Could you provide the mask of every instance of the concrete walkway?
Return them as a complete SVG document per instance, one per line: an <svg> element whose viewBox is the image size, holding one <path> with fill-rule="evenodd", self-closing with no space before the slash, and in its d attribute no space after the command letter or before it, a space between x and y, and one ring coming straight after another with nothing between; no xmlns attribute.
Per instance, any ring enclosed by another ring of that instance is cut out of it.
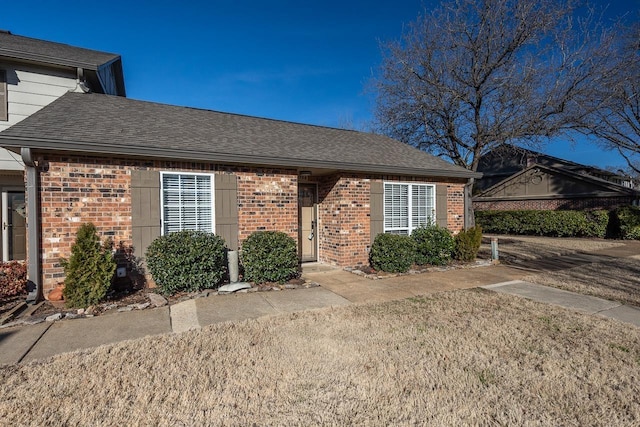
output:
<svg viewBox="0 0 640 427"><path fill-rule="evenodd" d="M350 304L346 299L322 287L306 289L223 295L188 300L171 306L128 312L114 312L94 317L41 323L33 325L11 327L0 329L0 364L8 364L26 362L45 358L57 354L95 347L105 344L140 338L146 336L197 329L211 324L228 321L235 321L317 308Z"/></svg>
<svg viewBox="0 0 640 427"><path fill-rule="evenodd" d="M170 307L106 314L95 317L44 323L0 329L0 364L21 363L45 358L53 355L156 334L177 333L225 321L237 321L265 316L354 303L381 302L448 290L482 287L498 292L503 292L592 314L602 315L640 326L640 309L601 299L582 295L522 281L524 277L533 273L575 266L583 263L601 261L607 257L634 257L640 254L640 245L605 250L601 253L577 254L552 260L537 260L516 266L501 265L459 269L375 280L368 279L345 271L321 265L307 265L303 276L322 285L316 288L213 296L185 301Z"/></svg>
<svg viewBox="0 0 640 427"><path fill-rule="evenodd" d="M611 318L640 327L640 308L615 302L592 296L584 295L546 286L518 280L504 282L481 287L498 292L519 296L536 301L555 305L594 315L600 315L606 317Z"/></svg>

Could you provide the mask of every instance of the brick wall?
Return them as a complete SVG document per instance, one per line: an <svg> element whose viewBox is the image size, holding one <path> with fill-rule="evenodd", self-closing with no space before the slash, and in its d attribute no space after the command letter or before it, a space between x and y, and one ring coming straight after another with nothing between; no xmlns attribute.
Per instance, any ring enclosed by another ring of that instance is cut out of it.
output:
<svg viewBox="0 0 640 427"><path fill-rule="evenodd" d="M432 184L447 184L447 218L448 228L455 234L464 228L464 181L454 182L448 182L442 179L428 180L395 176L374 176L353 174L355 175L328 176L318 180L319 207L318 212L320 226L319 261L340 266L368 265L368 250L371 244L370 225L370 185L372 181L384 182L382 181L416 182Z"/></svg>
<svg viewBox="0 0 640 427"><path fill-rule="evenodd" d="M255 230L277 230L285 232L297 240L297 171L283 169L247 168L186 162L114 160L106 160L88 157L58 157L39 158L40 172L42 238L41 243L43 286L46 292L64 279L64 273L59 261L61 257L68 257L78 228L82 223L91 222L95 224L102 238L111 237L117 245L131 246L131 211L130 170L135 169L192 172L222 172L233 173L238 176L238 203L239 237L240 242Z"/></svg>
<svg viewBox="0 0 640 427"><path fill-rule="evenodd" d="M318 212L320 229L319 260L326 263L343 266L352 266L366 264L368 257L367 249L370 244L370 178L354 175L343 175L339 177L333 176L321 180L318 187L319 201Z"/></svg>
<svg viewBox="0 0 640 427"><path fill-rule="evenodd" d="M515 200L511 201L507 200L493 201L473 201L474 210L577 210L600 209L610 210L619 206L632 204L634 198L628 197L590 197L588 198L554 199L549 199Z"/></svg>
<svg viewBox="0 0 640 427"><path fill-rule="evenodd" d="M447 228L455 234L464 229L464 184L456 183L458 184L447 184Z"/></svg>
<svg viewBox="0 0 640 427"><path fill-rule="evenodd" d="M96 225L102 238L111 237L115 243L130 248L132 235L131 214L131 184L130 173L131 169L169 171L234 173L238 178L238 201L239 243L256 230L276 230L285 232L298 241L297 171L288 169L253 168L186 162L156 161L113 159L107 161L97 158L77 156L57 156L39 159L40 170L43 286L46 291L64 279L64 273L59 261L61 257L68 257L78 228L82 223L91 222ZM412 181L436 184L447 183L447 207L448 227L455 233L463 228L464 180L412 180L405 177L355 174L343 174L317 178L319 201L319 260L333 265L348 266L367 264L370 243L370 185L372 181Z"/></svg>

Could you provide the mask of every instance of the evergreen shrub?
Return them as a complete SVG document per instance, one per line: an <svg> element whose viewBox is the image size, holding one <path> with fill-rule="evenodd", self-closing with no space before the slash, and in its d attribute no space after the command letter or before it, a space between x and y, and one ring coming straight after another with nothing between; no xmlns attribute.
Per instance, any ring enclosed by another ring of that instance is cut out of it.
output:
<svg viewBox="0 0 640 427"><path fill-rule="evenodd" d="M454 256L456 260L467 262L474 261L481 245L482 239L482 229L479 225L460 232L455 237L455 251Z"/></svg>
<svg viewBox="0 0 640 427"><path fill-rule="evenodd" d="M402 273L408 271L413 264L416 254L416 242L411 236L383 233L376 236L371 247L369 259L370 264L374 269L392 273Z"/></svg>
<svg viewBox="0 0 640 427"><path fill-rule="evenodd" d="M299 275L297 248L296 241L285 233L277 231L255 231L242 243L241 254L241 259L244 270L244 280L257 283L276 282L282 283Z"/></svg>
<svg viewBox="0 0 640 427"><path fill-rule="evenodd" d="M433 224L414 229L410 236L416 242L416 250L415 263L419 265L445 265L450 262L455 248L454 239L449 229Z"/></svg>
<svg viewBox="0 0 640 427"><path fill-rule="evenodd" d="M618 220L620 229L619 233L621 238L629 240L640 240L640 208L633 206L623 206L625 207L620 207L615 210L615 214Z"/></svg>
<svg viewBox="0 0 640 427"><path fill-rule="evenodd" d="M536 235L556 237L605 237L609 220L609 213L603 210L589 211L549 211L527 210L516 210L512 211L475 211L476 222L488 233L522 235Z"/></svg>
<svg viewBox="0 0 640 427"><path fill-rule="evenodd" d="M193 292L208 288L217 287L225 276L227 269L225 258L225 243L223 238L212 233L188 230L164 235L156 238L147 249L145 254L147 266L160 292L166 295L172 295L178 292Z"/></svg>
<svg viewBox="0 0 640 427"><path fill-rule="evenodd" d="M61 265L63 266L66 278L63 293L66 305L70 307L87 307L98 303L104 299L111 285L116 267L116 262L112 253L113 242L108 238L102 245L96 228L92 223L85 223L78 229L75 242L71 248L71 255L69 259L61 259Z"/></svg>

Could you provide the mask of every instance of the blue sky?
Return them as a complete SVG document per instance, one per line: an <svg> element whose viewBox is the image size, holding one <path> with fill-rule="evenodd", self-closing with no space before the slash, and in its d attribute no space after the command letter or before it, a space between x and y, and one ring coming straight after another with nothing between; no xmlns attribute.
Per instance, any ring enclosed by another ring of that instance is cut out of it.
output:
<svg viewBox="0 0 640 427"><path fill-rule="evenodd" d="M380 62L379 42L400 38L405 24L410 22L434 1L412 0L380 1L373 0L309 1L270 0L152 1L67 2L23 0L3 3L0 27L17 34L122 54L128 97L138 99L327 126L337 126L349 122L358 127L372 119L373 97L365 92L366 83ZM580 143L573 146L557 141L546 148L547 153L578 162L600 166L623 165L623 160L613 153L604 152L594 144ZM611 15L640 9L640 0L612 1Z"/></svg>

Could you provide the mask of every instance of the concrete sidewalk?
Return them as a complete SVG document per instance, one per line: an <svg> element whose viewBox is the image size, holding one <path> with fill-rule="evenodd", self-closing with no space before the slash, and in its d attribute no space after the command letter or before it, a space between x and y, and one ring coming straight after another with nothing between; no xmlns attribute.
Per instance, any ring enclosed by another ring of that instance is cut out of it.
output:
<svg viewBox="0 0 640 427"><path fill-rule="evenodd" d="M41 359L62 353L95 347L105 344L140 338L146 336L197 329L211 324L228 321L235 321L317 308L349 304L348 300L321 287L284 291L258 292L241 294L219 295L189 300L171 306L135 311L110 313L90 318L82 318L0 329L0 364L8 364L26 362Z"/></svg>
<svg viewBox="0 0 640 427"><path fill-rule="evenodd" d="M321 285L317 288L221 295L184 301L170 307L106 314L91 318L85 318L0 329L0 364L20 363L41 359L57 354L151 335L182 332L225 321L237 321L265 316L354 303L382 302L443 291L480 287L558 305L580 311L609 317L640 326L640 309L613 302L525 282L521 280L536 271L542 271L553 264L552 260L536 260L537 264L529 264L528 268L502 265L455 269L376 280L368 279L349 272L320 265L305 267L304 277ZM634 256L640 245L607 251L602 253L566 258L567 264L598 261L598 257Z"/></svg>
<svg viewBox="0 0 640 427"><path fill-rule="evenodd" d="M519 280L504 282L481 287L498 292L519 296L536 301L555 305L571 309L589 314L598 315L614 319L640 327L640 308L592 296L584 295Z"/></svg>

